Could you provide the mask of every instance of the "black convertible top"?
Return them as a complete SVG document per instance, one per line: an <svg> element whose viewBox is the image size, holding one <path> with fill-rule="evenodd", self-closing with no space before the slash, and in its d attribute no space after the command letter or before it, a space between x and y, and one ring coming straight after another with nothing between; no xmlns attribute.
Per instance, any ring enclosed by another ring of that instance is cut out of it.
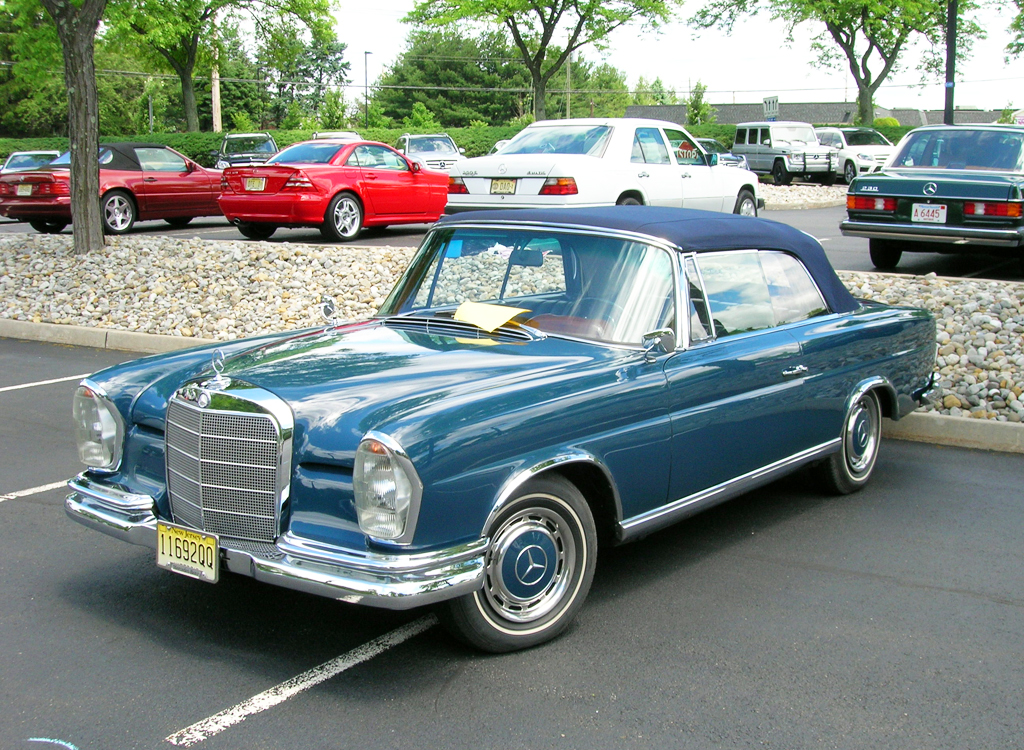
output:
<svg viewBox="0 0 1024 750"><path fill-rule="evenodd" d="M685 251L704 252L737 249L759 249L784 251L799 257L813 277L833 312L850 312L860 306L841 282L828 260L819 242L808 234L787 225L765 219L691 209L644 206L612 206L604 207L473 211L441 217L438 226L479 223L520 223L585 227L633 232L662 239Z"/></svg>

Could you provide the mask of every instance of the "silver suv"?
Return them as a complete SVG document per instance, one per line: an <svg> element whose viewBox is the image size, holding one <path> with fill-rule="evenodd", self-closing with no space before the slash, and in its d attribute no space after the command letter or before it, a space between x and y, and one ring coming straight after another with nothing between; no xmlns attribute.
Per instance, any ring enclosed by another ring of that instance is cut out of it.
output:
<svg viewBox="0 0 1024 750"><path fill-rule="evenodd" d="M444 171L449 171L456 161L460 161L465 159L463 148L459 148L448 134L444 133L436 134L407 134L400 136L395 148L411 159L420 162L430 169Z"/></svg>
<svg viewBox="0 0 1024 750"><path fill-rule="evenodd" d="M771 174L776 184L787 186L795 175L831 186L836 180L840 166L837 153L834 149L821 145L811 124L791 121L743 123L738 125L732 153L746 157L749 169L760 174Z"/></svg>

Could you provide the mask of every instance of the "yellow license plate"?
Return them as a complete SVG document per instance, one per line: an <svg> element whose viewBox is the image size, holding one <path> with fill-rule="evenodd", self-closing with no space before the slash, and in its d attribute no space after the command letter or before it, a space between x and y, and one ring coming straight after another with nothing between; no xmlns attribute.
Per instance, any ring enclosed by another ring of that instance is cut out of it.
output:
<svg viewBox="0 0 1024 750"><path fill-rule="evenodd" d="M157 525L158 542L157 547L157 565L161 567L186 576L213 583L217 582L219 574L219 538L215 535L159 521Z"/></svg>
<svg viewBox="0 0 1024 750"><path fill-rule="evenodd" d="M264 191L265 189L266 178L258 177L260 178L246 178L245 183L245 191L256 192Z"/></svg>
<svg viewBox="0 0 1024 750"><path fill-rule="evenodd" d="M17 196L32 196L32 184L19 184L17 187Z"/></svg>
<svg viewBox="0 0 1024 750"><path fill-rule="evenodd" d="M491 194L514 194L516 186L516 179L492 179L491 184Z"/></svg>

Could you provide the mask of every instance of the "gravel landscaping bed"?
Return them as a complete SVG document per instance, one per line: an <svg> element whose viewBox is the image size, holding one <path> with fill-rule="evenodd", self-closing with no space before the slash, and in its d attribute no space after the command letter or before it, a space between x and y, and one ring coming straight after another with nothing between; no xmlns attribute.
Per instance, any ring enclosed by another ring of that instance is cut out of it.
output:
<svg viewBox="0 0 1024 750"><path fill-rule="evenodd" d="M793 183L787 186L779 186L768 183L761 183L759 187L760 192L765 201L767 210L779 210L799 208L820 208L828 206L845 205L847 192L847 185L841 184L830 186L825 186L813 183Z"/></svg>
<svg viewBox="0 0 1024 750"><path fill-rule="evenodd" d="M104 254L74 256L69 235L28 234L0 236L0 317L31 322L88 326L178 336L222 340L321 324L318 307L321 294L334 296L343 320L372 316L412 255L412 248L299 245L133 236L110 238ZM1024 283L840 271L840 277L855 296L893 304L918 306L929 310L937 319L942 401L929 409L953 416L1020 422L1024 413Z"/></svg>

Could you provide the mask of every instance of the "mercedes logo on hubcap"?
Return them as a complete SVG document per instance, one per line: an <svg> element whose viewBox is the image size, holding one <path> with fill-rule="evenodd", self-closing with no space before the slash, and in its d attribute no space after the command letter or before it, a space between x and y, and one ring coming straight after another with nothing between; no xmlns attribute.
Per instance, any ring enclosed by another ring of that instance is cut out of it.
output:
<svg viewBox="0 0 1024 750"><path fill-rule="evenodd" d="M526 586L531 586L540 582L547 568L547 554L539 545L530 545L521 551L516 560L515 573L519 582Z"/></svg>

